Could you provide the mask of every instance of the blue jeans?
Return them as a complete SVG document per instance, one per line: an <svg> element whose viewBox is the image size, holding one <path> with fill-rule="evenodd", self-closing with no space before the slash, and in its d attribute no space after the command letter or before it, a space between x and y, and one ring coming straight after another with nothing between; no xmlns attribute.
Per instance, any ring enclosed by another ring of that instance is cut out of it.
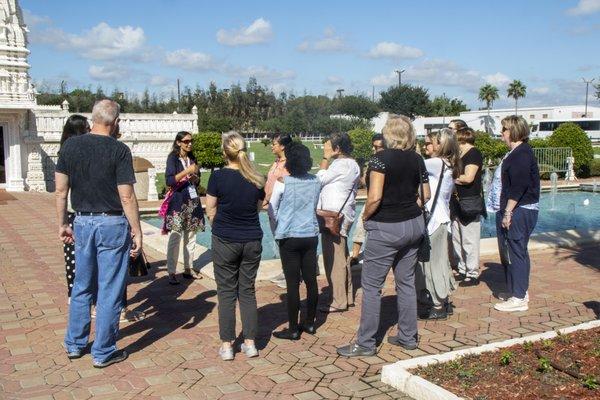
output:
<svg viewBox="0 0 600 400"><path fill-rule="evenodd" d="M123 306L123 295L125 289L131 243L129 225L125 216L77 216L74 222L76 272L69 310L69 318L65 341L67 351L82 351L87 345L90 332L91 317L90 313L92 302L96 298L96 313L95 338L91 351L93 362L103 362L117 349L116 344L119 328L120 313Z"/></svg>
<svg viewBox="0 0 600 400"><path fill-rule="evenodd" d="M497 223L498 237L498 241L503 243L500 249L503 255L503 265L506 261L506 280L508 292L520 299L524 298L528 290L531 265L528 250L529 239L534 229L538 219L538 211L527 209L520 207L516 207L513 211L511 224L508 230L501 228ZM498 222L502 218L500 211L497 215Z"/></svg>

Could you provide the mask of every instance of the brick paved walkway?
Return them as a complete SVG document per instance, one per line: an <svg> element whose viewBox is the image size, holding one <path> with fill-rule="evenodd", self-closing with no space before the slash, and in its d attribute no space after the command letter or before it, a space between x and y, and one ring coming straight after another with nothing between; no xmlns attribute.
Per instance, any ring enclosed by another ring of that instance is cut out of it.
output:
<svg viewBox="0 0 600 400"><path fill-rule="evenodd" d="M300 341L292 343L272 338L269 333L286 321L285 308L281 301L285 291L269 284L260 284L258 288L260 335L260 357L248 360L238 353L235 362L222 362L217 355L218 337L215 284L208 279L173 287L167 284L163 257L159 254L148 254L155 261L152 277L137 280L128 286L131 308L147 312L148 318L141 322L122 325L119 346L132 353L127 361L102 370L92 369L90 355L71 362L66 358L61 345L65 327L67 309L61 246L56 240L53 196L45 194L22 193L0 197L0 398L57 399L113 398L218 399L267 398L279 399L362 398L376 399L407 398L379 382L379 372L382 365L415 356L446 351L533 333L597 318L600 311L600 249L596 246L579 249L534 254L530 311L508 315L492 310L494 299L491 293L502 289L503 274L498 264L484 260L483 282L479 287L459 290L453 297L456 306L455 315L446 321L419 323L421 338L419 350L402 351L384 342L377 356L363 359L346 359L337 357L335 347L354 339L360 312L359 306L346 313L321 318L317 336L304 335ZM394 332L393 322L395 311L392 282L388 281L384 294L381 333Z"/></svg>

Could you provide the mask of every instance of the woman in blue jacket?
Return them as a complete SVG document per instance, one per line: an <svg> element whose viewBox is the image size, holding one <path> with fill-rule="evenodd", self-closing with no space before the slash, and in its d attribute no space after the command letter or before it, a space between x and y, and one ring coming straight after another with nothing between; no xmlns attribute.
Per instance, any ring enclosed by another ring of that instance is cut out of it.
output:
<svg viewBox="0 0 600 400"><path fill-rule="evenodd" d="M199 182L199 167L192 152L192 135L188 132L182 131L177 133L172 150L167 159L165 175L166 185L170 188L167 194L168 206L166 214L164 230L170 232L167 249L167 266L170 284L179 284L175 274L178 260L180 243L183 238L183 252L184 270L183 277L187 279L194 279L192 273L193 259L196 241L196 232L204 229L204 220L203 211L197 189Z"/></svg>
<svg viewBox="0 0 600 400"><path fill-rule="evenodd" d="M540 190L540 180L538 164L531 147L528 143L529 137L529 127L526 121L521 116L508 116L501 121L503 141L510 147L510 152L503 160L501 168L501 180L502 184L500 200L500 209L497 213L497 221L501 219L499 233L508 250L506 281L509 298L495 305L496 310L505 312L524 311L528 309L528 298L527 293L529 285L530 267L530 259L527 246L538 219Z"/></svg>
<svg viewBox="0 0 600 400"><path fill-rule="evenodd" d="M292 340L298 340L302 330L310 334L314 334L316 330L314 324L318 300L318 289L316 277L317 268L317 250L319 229L316 214L316 210L321 187L320 181L315 175L309 174L312 164L309 148L296 142L285 147L286 169L291 175L277 179L275 183L269 205L269 213L276 226L274 236L278 242L287 288L287 303L289 322L289 328L273 333L276 338ZM302 326L298 322L300 307L299 285L302 278L305 282L307 290L307 307L306 318Z"/></svg>

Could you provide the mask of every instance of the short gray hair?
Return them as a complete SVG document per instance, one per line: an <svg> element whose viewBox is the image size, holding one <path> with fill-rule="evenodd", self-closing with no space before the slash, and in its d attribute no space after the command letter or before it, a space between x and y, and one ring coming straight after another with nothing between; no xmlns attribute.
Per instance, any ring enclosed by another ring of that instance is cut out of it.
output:
<svg viewBox="0 0 600 400"><path fill-rule="evenodd" d="M120 111L120 105L116 102L112 100L108 99L104 99L96 102L93 107L92 114L92 119L93 123L97 123L101 125L109 126L119 117Z"/></svg>

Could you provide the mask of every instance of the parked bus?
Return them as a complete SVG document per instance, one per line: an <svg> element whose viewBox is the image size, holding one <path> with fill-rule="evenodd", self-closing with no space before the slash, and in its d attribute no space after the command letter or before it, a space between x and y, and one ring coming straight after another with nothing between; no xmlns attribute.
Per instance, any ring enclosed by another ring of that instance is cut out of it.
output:
<svg viewBox="0 0 600 400"><path fill-rule="evenodd" d="M593 142L600 142L600 119L584 118L577 118L575 119L549 120L540 120L533 124L532 129L532 137L546 138L552 134L561 124L569 122L577 125L585 131Z"/></svg>

